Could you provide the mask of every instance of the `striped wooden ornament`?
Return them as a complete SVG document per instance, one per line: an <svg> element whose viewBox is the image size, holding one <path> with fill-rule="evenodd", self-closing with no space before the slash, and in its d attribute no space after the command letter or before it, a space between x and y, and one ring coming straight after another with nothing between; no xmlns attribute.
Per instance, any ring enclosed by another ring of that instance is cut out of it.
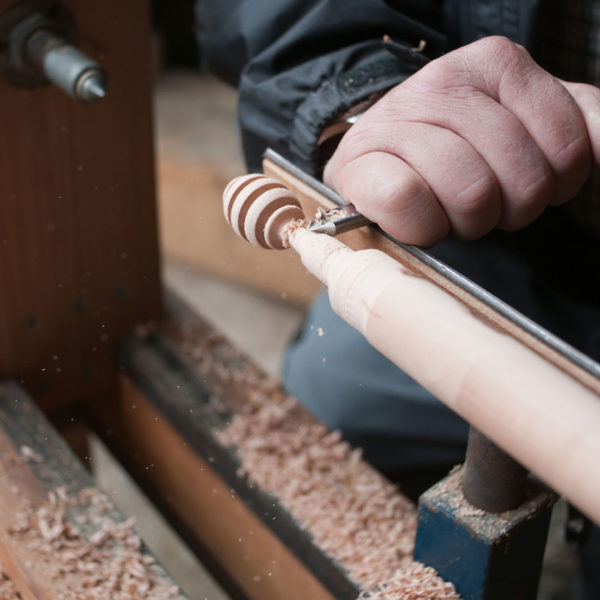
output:
<svg viewBox="0 0 600 600"><path fill-rule="evenodd" d="M305 218L299 202L292 192L276 180L260 174L248 174L234 179L228 184L223 193L223 208L226 219L238 235L255 246L264 248L279 249L284 248L281 236L281 231L290 221Z"/></svg>

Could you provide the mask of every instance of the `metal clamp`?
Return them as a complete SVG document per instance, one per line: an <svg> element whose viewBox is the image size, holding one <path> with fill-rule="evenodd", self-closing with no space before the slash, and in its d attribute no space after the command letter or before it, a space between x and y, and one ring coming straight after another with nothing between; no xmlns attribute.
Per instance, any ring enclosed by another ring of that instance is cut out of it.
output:
<svg viewBox="0 0 600 600"><path fill-rule="evenodd" d="M107 77L100 64L75 47L77 35L75 21L70 12L60 4L45 1L25 0L11 7L0 16L0 73L13 84L22 87L37 87L51 82L73 98L85 102L97 101L106 95Z"/></svg>

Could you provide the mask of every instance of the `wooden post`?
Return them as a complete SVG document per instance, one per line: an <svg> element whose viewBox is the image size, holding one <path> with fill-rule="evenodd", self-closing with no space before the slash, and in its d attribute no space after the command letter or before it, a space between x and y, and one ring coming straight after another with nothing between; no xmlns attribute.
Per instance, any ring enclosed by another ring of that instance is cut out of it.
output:
<svg viewBox="0 0 600 600"><path fill-rule="evenodd" d="M80 2L65 0L77 23L79 47L102 65L109 77L107 98L91 106L73 100L51 84L35 89L18 88L2 79L0 85L0 376L11 376L22 382L46 409L79 398L97 396L115 387L114 342L120 334L142 320L159 316L160 310L151 117L148 3L141 0L129 2ZM14 2L0 0L0 14Z"/></svg>

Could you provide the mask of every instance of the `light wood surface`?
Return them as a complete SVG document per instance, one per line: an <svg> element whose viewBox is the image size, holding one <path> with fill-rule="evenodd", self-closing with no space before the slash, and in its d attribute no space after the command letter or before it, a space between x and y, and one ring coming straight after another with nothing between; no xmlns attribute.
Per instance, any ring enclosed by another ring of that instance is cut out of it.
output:
<svg viewBox="0 0 600 600"><path fill-rule="evenodd" d="M19 89L0 79L0 248L2 252L0 270L0 373L16 377L47 407L105 392L115 386L114 345L116 338L139 320L159 316L160 305L151 123L148 3L140 0L129 2L83 2L64 0L77 21L80 48L102 64L109 78L107 98L93 105L79 104L51 85L36 89ZM1 0L0 12L13 2Z"/></svg>
<svg viewBox="0 0 600 600"><path fill-rule="evenodd" d="M600 460L600 381L420 262L373 229L363 228L342 235L335 239L301 230L291 237L291 244L301 257L305 266L327 286L334 310L365 335L371 344L464 418L482 431L595 521L600 523L600 471L595 467ZM332 207L332 202L267 159L263 169L268 175L285 183L299 198L309 219L317 206Z"/></svg>

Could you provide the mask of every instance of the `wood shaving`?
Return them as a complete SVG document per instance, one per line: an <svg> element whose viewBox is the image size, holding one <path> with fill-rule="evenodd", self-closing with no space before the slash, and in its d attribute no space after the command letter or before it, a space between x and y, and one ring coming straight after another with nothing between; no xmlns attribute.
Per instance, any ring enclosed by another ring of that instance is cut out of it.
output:
<svg viewBox="0 0 600 600"><path fill-rule="evenodd" d="M420 53L424 51L426 47L427 43L426 40L422 40L424 39L420 40L417 46L410 49L413 50L414 52L418 52Z"/></svg>
<svg viewBox="0 0 600 600"><path fill-rule="evenodd" d="M1 563L0 566L0 600L21 600L21 596L18 592L14 584L10 579L4 572Z"/></svg>
<svg viewBox="0 0 600 600"><path fill-rule="evenodd" d="M332 432L319 423L282 389L278 379L264 375L235 348L220 338L215 341L197 334L189 324L179 346L200 375L208 380L235 414L227 426L214 433L220 443L235 448L241 464L239 474L278 500L280 504L330 557L347 572L349 578L364 591L362 597L377 600L461 600L452 585L443 581L433 570L412 561L417 516L416 507L387 480L361 459L361 452L345 442L339 432Z"/></svg>
<svg viewBox="0 0 600 600"><path fill-rule="evenodd" d="M43 462L43 457L28 446L22 445L20 448L20 453L25 460L34 462L39 463Z"/></svg>
<svg viewBox="0 0 600 600"><path fill-rule="evenodd" d="M343 217L344 215L344 210L341 208L337 208L323 209L322 207L318 207L316 211L313 219L312 224L319 225L323 225L327 223Z"/></svg>
<svg viewBox="0 0 600 600"><path fill-rule="evenodd" d="M110 516L114 509L107 499L96 489L86 489L74 496L67 496L63 487L49 493L48 501L37 509L29 508L17 517L8 534L17 542L22 544L34 561L36 570L46 572L50 580L58 582L58 586L61 591L60 600L142 600L178 600L182 598L177 587L165 581L151 556L143 554L141 540L133 530L134 518L119 523Z"/></svg>
<svg viewBox="0 0 600 600"><path fill-rule="evenodd" d="M276 498L312 536L316 544L347 571L352 581L374 595L362 597L414 600L459 600L452 584L443 582L434 571L412 562L417 515L415 506L389 482L361 459L361 451L350 446L337 431L332 432L309 416L293 398L258 388L249 391L248 402L241 407L229 426L217 434L221 443L236 447L242 466L240 473Z"/></svg>
<svg viewBox="0 0 600 600"><path fill-rule="evenodd" d="M359 600L460 600L460 597L451 583L444 582L431 567L427 567L420 563L407 560L405 565L397 571L393 576L377 589L371 592L360 593Z"/></svg>
<svg viewBox="0 0 600 600"><path fill-rule="evenodd" d="M286 224L280 233L281 240L284 248L290 248L290 237L297 229L306 227L309 221L303 220L293 220Z"/></svg>

